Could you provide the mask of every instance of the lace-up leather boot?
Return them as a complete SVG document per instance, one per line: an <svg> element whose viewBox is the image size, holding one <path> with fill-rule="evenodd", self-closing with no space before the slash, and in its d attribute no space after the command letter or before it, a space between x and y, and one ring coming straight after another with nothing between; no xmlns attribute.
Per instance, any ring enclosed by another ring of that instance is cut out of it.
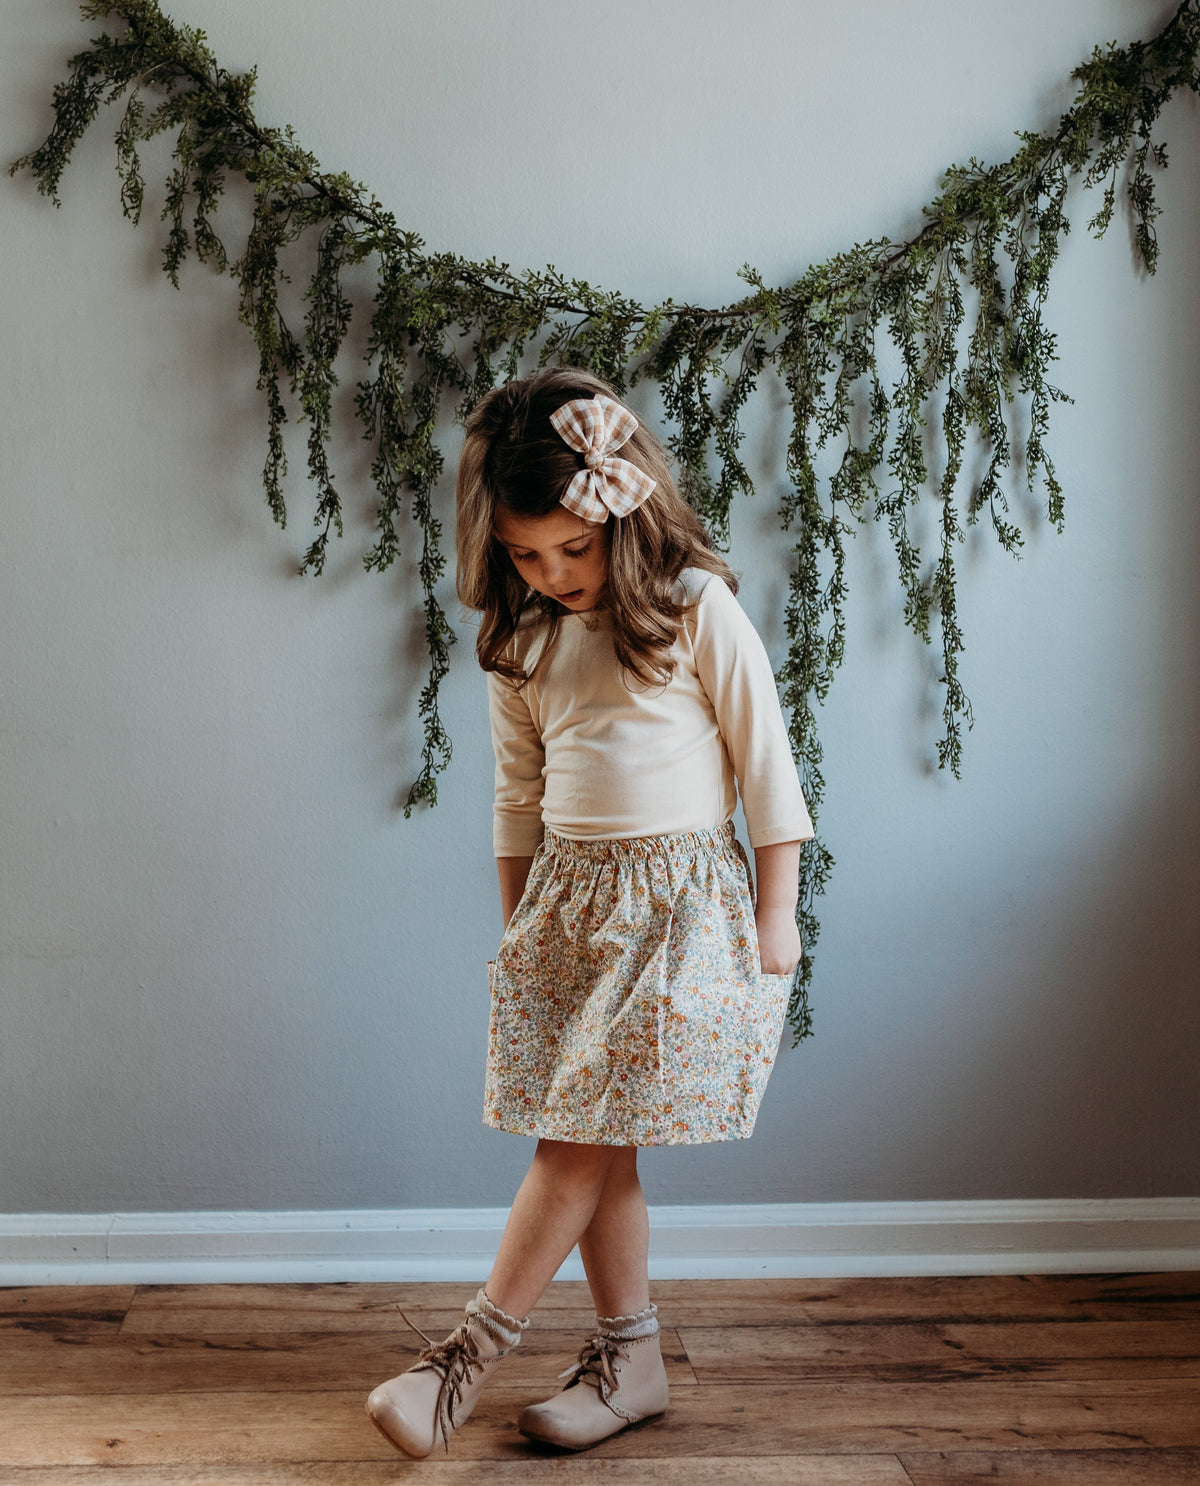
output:
<svg viewBox="0 0 1200 1486"><path fill-rule="evenodd" d="M466 1320L439 1345L414 1328L427 1344L412 1369L377 1386L367 1400L366 1409L375 1426L398 1449L413 1458L425 1458L439 1442L448 1448L449 1436L467 1420L483 1387L500 1360L518 1344L529 1320L516 1320L495 1307L481 1288L466 1308Z"/></svg>
<svg viewBox="0 0 1200 1486"><path fill-rule="evenodd" d="M517 1426L526 1437L567 1449L582 1450L644 1419L664 1413L668 1403L668 1384L661 1355L656 1306L629 1317L597 1318L597 1333L584 1344L576 1364L562 1375L568 1379L562 1391L551 1399L524 1409Z"/></svg>

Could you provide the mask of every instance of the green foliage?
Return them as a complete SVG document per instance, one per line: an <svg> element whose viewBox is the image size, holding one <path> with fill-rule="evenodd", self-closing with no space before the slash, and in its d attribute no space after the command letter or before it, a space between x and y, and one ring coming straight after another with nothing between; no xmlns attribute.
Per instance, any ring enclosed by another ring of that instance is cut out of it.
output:
<svg viewBox="0 0 1200 1486"><path fill-rule="evenodd" d="M431 669L417 705L424 729L422 767L405 806L437 802L437 779L451 755L437 700L455 637L436 596L446 561L433 495L445 468L434 430L447 403L463 414L489 387L518 374L535 344L538 358L587 367L623 389L644 380L660 386L683 491L722 542L735 498L751 493L739 418L765 372L786 387L793 416L779 516L793 556L785 615L789 649L778 678L804 786L815 815L824 793L816 713L846 652L846 540L868 518L886 525L895 553L906 624L942 653L944 700L939 762L957 776L972 712L958 672L964 642L958 619L956 556L967 528L986 518L1002 548L1017 553L1024 539L1008 508L1004 485L1019 454L1028 491L1043 486L1050 521L1061 529L1064 497L1045 443L1052 404L1065 396L1049 379L1056 343L1042 316L1074 178L1101 195L1088 230L1103 235L1123 192L1140 261L1152 274L1158 257L1153 173L1168 161L1151 134L1164 104L1179 88L1198 89L1199 0L1186 0L1156 38L1124 48L1101 46L1074 74L1077 96L1054 133L1023 133L1010 161L950 167L918 233L907 242L868 241L811 268L793 284L770 288L749 265L741 271L749 292L734 304L710 310L668 300L652 308L559 274L430 253L357 181L324 172L288 130L264 128L253 115L254 73L234 77L218 65L201 31L175 25L152 0L87 0L83 17L123 21L71 61L69 78L54 89L55 125L43 145L17 162L55 202L72 151L103 105L126 99L115 137L122 209L136 224L146 202L140 150L161 134L175 138L165 190L163 268L174 284L191 254L238 279L241 317L255 339L268 417L264 487L276 521L286 522L283 428L290 407L308 422L308 471L317 493L317 530L302 568L320 573L343 510L327 452L338 411L336 366L355 312L343 275L365 261L375 265L376 287L365 370L353 403L372 450L379 532L364 565L382 572L400 555L404 510L420 529L417 559ZM828 883L833 858L819 839L804 853L799 919L807 948L790 1009L797 1040L812 1029L807 995L817 934L816 899ZM229 176L249 183L254 213L241 255L231 261L213 223ZM302 327L289 324L282 307L283 259L302 241L312 257ZM937 503L937 540L928 556L914 534L919 504ZM963 462L972 446L985 454L981 475L967 480ZM895 376L880 367L879 343L894 347Z"/></svg>

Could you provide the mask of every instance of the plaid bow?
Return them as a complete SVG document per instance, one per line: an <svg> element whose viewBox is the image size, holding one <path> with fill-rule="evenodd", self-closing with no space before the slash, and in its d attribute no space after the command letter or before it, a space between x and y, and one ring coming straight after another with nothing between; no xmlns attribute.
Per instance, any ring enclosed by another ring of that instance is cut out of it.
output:
<svg viewBox="0 0 1200 1486"><path fill-rule="evenodd" d="M561 498L561 504L586 520L603 524L610 512L618 518L627 515L643 502L655 488L656 482L630 461L612 457L612 452L623 447L638 427L637 419L629 410L605 395L568 401L551 415L550 420L555 429L571 448L584 455L585 467L574 476Z"/></svg>

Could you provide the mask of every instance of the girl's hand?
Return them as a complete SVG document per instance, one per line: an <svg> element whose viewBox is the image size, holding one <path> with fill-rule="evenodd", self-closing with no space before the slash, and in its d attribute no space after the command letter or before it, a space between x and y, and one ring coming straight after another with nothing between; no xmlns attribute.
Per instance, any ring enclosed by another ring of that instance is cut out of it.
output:
<svg viewBox="0 0 1200 1486"><path fill-rule="evenodd" d="M798 877L801 842L797 841L755 848L755 872L757 883L755 918L758 935L761 971L765 974L786 975L794 971L802 955L801 939L795 919L798 890Z"/></svg>
<svg viewBox="0 0 1200 1486"><path fill-rule="evenodd" d="M802 945L798 927L791 911L771 911L765 908L756 913L756 918L761 972L768 975L787 975L794 971L801 958Z"/></svg>
<svg viewBox="0 0 1200 1486"><path fill-rule="evenodd" d="M532 866L533 856L525 857L502 857L497 859L503 922L507 926L522 896Z"/></svg>

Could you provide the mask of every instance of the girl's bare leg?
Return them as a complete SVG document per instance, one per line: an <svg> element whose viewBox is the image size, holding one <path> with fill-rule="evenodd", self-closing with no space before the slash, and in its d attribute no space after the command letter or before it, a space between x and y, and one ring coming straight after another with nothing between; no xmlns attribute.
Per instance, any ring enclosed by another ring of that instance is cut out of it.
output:
<svg viewBox="0 0 1200 1486"><path fill-rule="evenodd" d="M468 1309L466 1322L442 1344L432 1365L419 1366L378 1386L367 1401L368 1412L383 1434L404 1453L421 1459L468 1417L489 1374L521 1337L521 1317L532 1309L565 1258L595 1221L598 1203L607 1191L611 1209L596 1229L591 1246L594 1296L613 1296L611 1315L620 1314L627 1295L631 1306L641 1291L620 1279L632 1256L641 1253L641 1274L645 1268L645 1243L639 1248L639 1200L633 1149L542 1140L514 1201L486 1289ZM604 1409L602 1437L644 1415L666 1408L666 1382L655 1336L635 1343L646 1350L650 1379L649 1403L636 1413L641 1393L627 1389L621 1398L633 1401L634 1414ZM612 1243L620 1253L614 1257L600 1254L604 1245ZM453 1403L449 1425L444 1422L443 1408L448 1398ZM615 1165L619 1174L609 1183Z"/></svg>
<svg viewBox="0 0 1200 1486"><path fill-rule="evenodd" d="M589 1225L577 1241L598 1317L634 1316L649 1306L648 1258L649 1230L647 1209L636 1166L637 1150L634 1146L615 1149L605 1184Z"/></svg>
<svg viewBox="0 0 1200 1486"><path fill-rule="evenodd" d="M511 1316L521 1317L531 1310L568 1255L591 1224L615 1158L622 1156L624 1148L553 1141L540 1139L531 1167L516 1195L485 1292L493 1305Z"/></svg>
<svg viewBox="0 0 1200 1486"><path fill-rule="evenodd" d="M568 1385L551 1398L523 1410L517 1428L526 1436L561 1448L585 1449L643 1419L663 1414L669 1404L669 1387L661 1352L661 1340L655 1312L650 1308L647 1277L648 1219L636 1168L636 1149L627 1147L615 1150L598 1203L579 1243L599 1323L596 1333L585 1343Z"/></svg>

